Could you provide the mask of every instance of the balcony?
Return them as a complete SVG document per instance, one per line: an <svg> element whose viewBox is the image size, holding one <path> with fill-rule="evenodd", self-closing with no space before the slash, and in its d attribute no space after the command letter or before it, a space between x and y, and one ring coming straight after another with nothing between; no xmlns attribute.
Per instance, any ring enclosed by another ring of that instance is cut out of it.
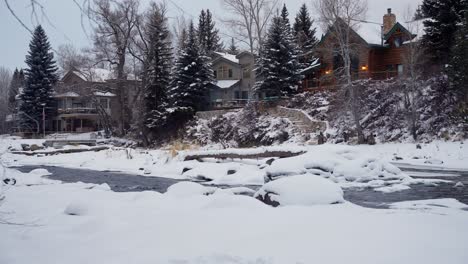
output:
<svg viewBox="0 0 468 264"><path fill-rule="evenodd" d="M72 117L89 116L87 117L97 116L98 114L98 112L96 108L92 107L74 107L70 108L60 108L58 109L58 113L60 116L61 117Z"/></svg>
<svg viewBox="0 0 468 264"><path fill-rule="evenodd" d="M231 99L227 100L221 99L217 99L211 102L211 108L214 109L230 109L241 108L245 106L250 100L248 99Z"/></svg>

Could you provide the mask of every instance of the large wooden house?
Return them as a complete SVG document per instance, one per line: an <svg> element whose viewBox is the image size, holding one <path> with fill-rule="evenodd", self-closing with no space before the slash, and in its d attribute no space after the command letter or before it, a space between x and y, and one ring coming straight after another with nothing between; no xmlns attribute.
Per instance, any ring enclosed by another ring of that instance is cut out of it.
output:
<svg viewBox="0 0 468 264"><path fill-rule="evenodd" d="M394 13L389 8L383 18L383 24L366 22L362 22L355 28L351 28L350 40L353 52L351 59L351 70L353 79L359 79L368 78L380 80L401 76L405 74L405 65L407 61L408 51L409 45L418 41L423 32L422 21L416 21L402 24L398 22ZM306 73L306 78L303 84L303 89L312 89L327 88L337 84L337 77L343 64L341 57L336 50L338 46L334 34L327 32L322 38L316 50L320 63L320 67L313 68ZM337 21L334 25L345 23L342 21Z"/></svg>

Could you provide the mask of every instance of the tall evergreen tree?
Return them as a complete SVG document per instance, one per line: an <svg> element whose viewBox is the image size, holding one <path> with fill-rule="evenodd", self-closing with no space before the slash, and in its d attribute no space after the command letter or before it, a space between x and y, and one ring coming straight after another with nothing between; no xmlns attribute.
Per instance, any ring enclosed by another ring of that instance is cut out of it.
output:
<svg viewBox="0 0 468 264"><path fill-rule="evenodd" d="M189 27L187 41L185 45L185 49L181 51L179 56L176 61L171 82L171 88L169 94L169 98L171 105L169 111L172 115L173 121L175 121L177 126L192 118L196 111L202 110L205 105L205 97L209 87L213 83L214 79L213 71L211 65L210 58L207 57L198 45L197 35L192 21Z"/></svg>
<svg viewBox="0 0 468 264"><path fill-rule="evenodd" d="M215 51L223 51L223 45L220 39L219 35L219 31L216 27L215 23L212 18L212 15L209 9L205 10L202 10L199 17L199 22L197 30L198 37L199 43L205 53L208 54Z"/></svg>
<svg viewBox="0 0 468 264"><path fill-rule="evenodd" d="M267 39L262 47L257 67L260 72L260 77L254 87L256 93L264 92L268 96L285 96L297 93L299 84L303 76L300 73L301 67L297 57L297 48L293 38L289 22L286 15L288 11L283 8L282 15L273 18L272 22L267 35Z"/></svg>
<svg viewBox="0 0 468 264"><path fill-rule="evenodd" d="M425 34L422 41L429 52L428 53L434 63L444 65L448 63L455 38L455 33L457 29L457 25L461 23L463 17L462 12L466 4L466 0L424 0L422 6L422 11L425 18L431 18L424 21L425 29Z"/></svg>
<svg viewBox="0 0 468 264"><path fill-rule="evenodd" d="M314 50L318 42L318 40L315 35L316 33L316 28L313 27L313 21L311 18L308 10L306 4L303 4L300 9L296 16L294 26L293 24L293 29L297 44L299 48L300 52L299 59L304 68L308 67L315 61L315 57L313 56Z"/></svg>
<svg viewBox="0 0 468 264"><path fill-rule="evenodd" d="M15 69L9 86L8 95L8 108L10 113L12 113L16 111L16 97L18 94L20 85L20 72L17 70L19 69Z"/></svg>
<svg viewBox="0 0 468 264"><path fill-rule="evenodd" d="M231 41L231 43L227 51L227 53L234 55L238 55L239 53L239 51L235 43L234 38L232 38Z"/></svg>
<svg viewBox="0 0 468 264"><path fill-rule="evenodd" d="M144 115L145 124L154 134L159 132L160 128L164 127L166 120L166 114L165 112L168 107L168 101L167 94L169 89L171 68L172 54L170 35L167 19L163 10L160 6L153 4L146 26L145 38L147 39L148 47L144 57L146 68L144 74L144 98L145 108Z"/></svg>
<svg viewBox="0 0 468 264"><path fill-rule="evenodd" d="M35 28L32 39L29 45L29 51L25 61L28 67L25 70L25 85L20 98L21 102L19 110L22 127L35 130L36 124L35 120L39 122L42 118L43 107L45 108L46 116L50 116L53 112L52 108L54 101L52 97L53 87L58 80L57 71L58 69L56 65L49 41L43 28L40 25Z"/></svg>
<svg viewBox="0 0 468 264"><path fill-rule="evenodd" d="M451 78L452 85L455 89L460 91L463 95L466 101L468 98L468 7L465 11L464 18L461 25L456 33L455 44L452 51L452 56L451 61L449 67L449 75Z"/></svg>

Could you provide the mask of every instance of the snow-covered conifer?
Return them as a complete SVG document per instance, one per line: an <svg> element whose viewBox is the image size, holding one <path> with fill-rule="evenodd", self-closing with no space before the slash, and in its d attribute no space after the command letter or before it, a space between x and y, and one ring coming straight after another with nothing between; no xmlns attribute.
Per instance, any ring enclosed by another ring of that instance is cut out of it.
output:
<svg viewBox="0 0 468 264"><path fill-rule="evenodd" d="M284 6L281 15L273 18L272 23L268 32L267 38L261 50L257 68L260 75L259 80L255 85L254 89L256 93L265 93L267 97L274 96L287 96L297 93L300 82L302 78L301 72L301 66L298 60L298 49L294 39L287 14L286 6Z"/></svg>
<svg viewBox="0 0 468 264"><path fill-rule="evenodd" d="M35 130L36 126L36 121L39 122L42 118L43 107L45 107L46 112L46 116L50 116L53 106L54 101L52 95L53 91L53 87L58 80L57 71L58 69L56 65L49 41L43 28L39 24L36 28L33 34L33 37L29 45L30 50L26 58L26 63L28 67L25 70L25 86L21 95L20 114L21 124L23 128Z"/></svg>

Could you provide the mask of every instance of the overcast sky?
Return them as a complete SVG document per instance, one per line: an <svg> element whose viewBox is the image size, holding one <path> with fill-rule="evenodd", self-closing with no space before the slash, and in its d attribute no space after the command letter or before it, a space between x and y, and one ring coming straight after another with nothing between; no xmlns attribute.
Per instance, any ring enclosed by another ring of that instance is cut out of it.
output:
<svg viewBox="0 0 468 264"><path fill-rule="evenodd" d="M42 4L49 21L38 11L38 18L45 29L52 45L55 48L61 44L70 43L79 48L90 46L90 42L81 25L81 14L79 9L73 0L36 0ZM12 69L25 66L24 61L30 39L29 32L24 29L20 25L9 12L3 0L0 3L0 36L2 36L0 43L0 65ZM173 17L183 15L188 18L192 17L196 19L201 9L211 9L216 19L224 18L230 15L222 8L221 0L167 0L170 11L169 16ZM409 7L415 9L422 0L368 0L369 8L367 16L367 20L381 23L382 17L388 8L392 8L399 21L403 21L404 14ZM9 0L10 5L16 13L30 28L36 25L31 18L30 0ZM310 9L314 0L288 0L282 2L286 3L292 19L304 1ZM228 29L223 27L219 21L218 26L227 33L229 33ZM141 0L143 8L151 0ZM76 0L76 2L82 2L82 0Z"/></svg>

